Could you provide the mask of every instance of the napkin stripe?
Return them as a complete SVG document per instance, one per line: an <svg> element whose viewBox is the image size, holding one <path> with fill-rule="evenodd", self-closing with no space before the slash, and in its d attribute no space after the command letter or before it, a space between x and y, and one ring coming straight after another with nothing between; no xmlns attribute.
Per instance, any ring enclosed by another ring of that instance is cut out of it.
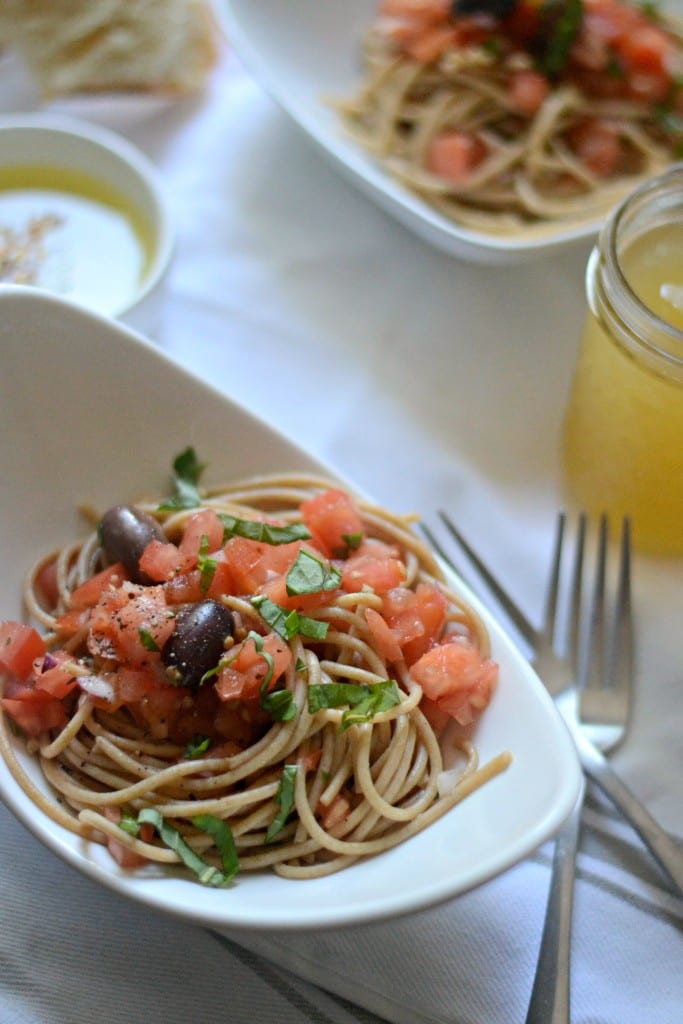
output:
<svg viewBox="0 0 683 1024"><path fill-rule="evenodd" d="M296 1009L304 1014L314 1024L340 1024L338 1019L333 1019L318 1006L314 1005L303 993L291 984L266 960L218 932L207 929L209 935ZM359 1024L383 1024L382 1019L361 1007L325 989L326 996Z"/></svg>
<svg viewBox="0 0 683 1024"><path fill-rule="evenodd" d="M612 877L608 878L586 865L587 860L598 860L598 858L590 858L583 854L579 854L576 869L577 879L612 896L622 902L626 902L634 909L653 919L667 924L675 928L679 928L683 915L683 901L678 900L665 890L654 890L652 900L640 890L626 888L619 880ZM553 855L538 850L530 859L534 862L551 868ZM605 861L599 862L611 868ZM676 902L680 904L680 909L675 906ZM647 882L649 889L654 888Z"/></svg>

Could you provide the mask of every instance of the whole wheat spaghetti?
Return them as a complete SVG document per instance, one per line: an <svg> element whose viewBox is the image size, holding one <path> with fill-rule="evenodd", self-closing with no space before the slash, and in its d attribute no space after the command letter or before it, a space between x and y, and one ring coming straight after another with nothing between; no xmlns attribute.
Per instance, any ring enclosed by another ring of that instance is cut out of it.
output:
<svg viewBox="0 0 683 1024"><path fill-rule="evenodd" d="M683 34L678 26L651 8L620 0L463 0L383 0L362 44L363 80L355 95L336 104L351 135L405 185L450 218L467 227L498 233L565 219L586 220L609 209L638 180L655 173L681 155L683 103L679 94L683 59Z"/></svg>
<svg viewBox="0 0 683 1024"><path fill-rule="evenodd" d="M171 499L109 509L89 538L42 558L28 575L24 601L45 635L15 623L0 623L0 665L5 665L0 732L0 750L20 784L46 815L85 838L106 844L123 866L185 863L207 884L225 885L236 872L269 868L292 879L329 874L359 859L385 851L428 826L509 765L508 753L480 766L468 729L487 705L498 678L485 627L476 612L448 588L432 555L410 529L410 520L356 499L327 481L292 475L253 478L211 491L198 491L199 466L190 448L176 460L176 490ZM9 729L14 722L22 729L57 799L39 792L22 770ZM446 742L441 734L448 721L454 734Z"/></svg>

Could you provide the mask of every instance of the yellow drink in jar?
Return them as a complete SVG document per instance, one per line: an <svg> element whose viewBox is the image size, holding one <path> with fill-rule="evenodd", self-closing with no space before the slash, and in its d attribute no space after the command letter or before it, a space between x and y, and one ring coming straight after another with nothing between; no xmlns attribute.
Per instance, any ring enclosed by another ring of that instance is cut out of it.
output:
<svg viewBox="0 0 683 1024"><path fill-rule="evenodd" d="M565 427L565 468L570 491L575 501L590 512L632 517L634 544L645 552L683 554L683 167L635 192L608 222L590 261L587 274L588 312ZM673 188L675 204L661 204L661 193L669 194Z"/></svg>

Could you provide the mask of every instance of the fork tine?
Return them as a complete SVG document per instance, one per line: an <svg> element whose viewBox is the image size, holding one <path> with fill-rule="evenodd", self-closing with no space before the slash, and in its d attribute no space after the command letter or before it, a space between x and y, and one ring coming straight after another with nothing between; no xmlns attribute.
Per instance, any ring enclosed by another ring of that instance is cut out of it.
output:
<svg viewBox="0 0 683 1024"><path fill-rule="evenodd" d="M451 536L463 551L491 593L519 632L523 639L531 646L535 646L537 641L537 631L529 621L515 602L493 575L465 538L444 510L439 510L437 514ZM445 553L442 547L432 533L424 524L420 524L421 528L428 540L441 556L448 564L453 565L452 560Z"/></svg>
<svg viewBox="0 0 683 1024"><path fill-rule="evenodd" d="M585 513L580 513L578 520L571 583L569 611L567 630L569 641L569 654L575 679L579 678L580 672L581 608L583 588L583 572L585 548L587 525L587 517Z"/></svg>
<svg viewBox="0 0 683 1024"><path fill-rule="evenodd" d="M606 630L605 615L606 589L609 530L606 517L602 516L600 523L593 594L586 653L579 681L579 716L583 722L604 723L609 721L622 726L628 715L632 669L633 631L630 594L631 564L630 523L626 519L622 524L618 576L614 600L614 617L610 629Z"/></svg>
<svg viewBox="0 0 683 1024"><path fill-rule="evenodd" d="M613 642L609 658L609 679L613 687L621 692L628 700L633 674L634 637L631 595L631 520L627 517L623 519L621 535L619 573L617 588L614 627L612 632Z"/></svg>
<svg viewBox="0 0 683 1024"><path fill-rule="evenodd" d="M554 545L549 579L547 584L543 622L539 635L539 642L549 646L553 646L556 630L558 602L563 547L566 523L566 516L564 512L560 512L557 519Z"/></svg>

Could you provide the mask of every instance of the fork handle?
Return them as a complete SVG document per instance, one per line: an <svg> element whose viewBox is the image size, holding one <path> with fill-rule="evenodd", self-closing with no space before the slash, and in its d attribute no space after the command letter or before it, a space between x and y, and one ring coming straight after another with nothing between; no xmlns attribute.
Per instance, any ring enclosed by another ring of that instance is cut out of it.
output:
<svg viewBox="0 0 683 1024"><path fill-rule="evenodd" d="M527 1013L525 1024L570 1024L570 963L573 898L576 858L579 840L580 824L584 786L574 808L557 835L555 843L550 885L536 971Z"/></svg>
<svg viewBox="0 0 683 1024"><path fill-rule="evenodd" d="M679 896L683 896L683 852L612 769L607 760L597 748L578 732L575 736L581 761L585 772L600 788L620 811L626 820L631 824L674 887Z"/></svg>

